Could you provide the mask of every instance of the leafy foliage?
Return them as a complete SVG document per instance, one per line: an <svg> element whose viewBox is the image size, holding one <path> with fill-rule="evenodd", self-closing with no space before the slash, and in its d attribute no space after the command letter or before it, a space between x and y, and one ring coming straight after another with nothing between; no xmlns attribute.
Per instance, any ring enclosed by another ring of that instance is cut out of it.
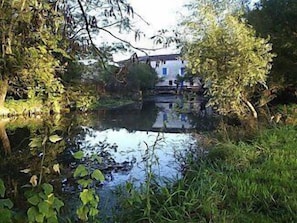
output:
<svg viewBox="0 0 297 223"><path fill-rule="evenodd" d="M39 189L39 187L26 192L26 196L28 200L28 201L32 206L28 209L27 213L29 222L58 222L58 217L57 219L58 211L59 213L61 207L65 204L53 194L53 187L51 184L45 183L44 184L43 183Z"/></svg>
<svg viewBox="0 0 297 223"><path fill-rule="evenodd" d="M28 98L40 97L46 101L50 98L49 103L55 110L58 110L58 105L56 102L60 100L60 95L64 90L59 80L55 75L57 69L61 67L59 62L54 55L66 55L61 46L61 37L58 33L62 20L61 14L57 10L55 3L51 3L47 1L41 1L33 0L27 1L23 0L17 1L11 1L5 0L1 2L0 13L3 19L0 25L1 40L0 41L2 46L0 50L1 57L0 64L0 72L1 76L0 83L0 88L5 89L1 94L1 100L4 100L7 92L6 84L13 83L17 86L25 86L25 90Z"/></svg>
<svg viewBox="0 0 297 223"><path fill-rule="evenodd" d="M74 178L78 178L77 183L81 186L82 190L80 193L81 206L77 210L77 215L80 220L84 221L88 221L90 218L94 220L99 213L98 207L99 201L99 197L96 193L95 189L93 187L96 181L101 182L105 180L104 176L100 170L98 169L93 170L91 166L82 164L78 165L73 174ZM78 151L73 154L74 158L78 160L85 159L83 151ZM101 162L101 160L98 156L94 155L89 159L94 162L94 161Z"/></svg>
<svg viewBox="0 0 297 223"><path fill-rule="evenodd" d="M150 65L143 63L134 63L136 64L132 64L128 71L127 77L127 81L130 88L137 90L139 90L138 89L143 91L145 90L152 89L155 85L158 79L158 76L156 72Z"/></svg>
<svg viewBox="0 0 297 223"><path fill-rule="evenodd" d="M246 17L248 18L248 22L256 29L259 35L265 38L269 36L273 45L273 51L277 56L274 60L272 71L272 75L268 78L271 84L274 88L286 88L290 86L297 86L297 76L296 78L297 67L296 63L297 57L297 38L296 33L297 29L296 25L297 13L297 2L293 0L260 0L256 5L256 7L246 13Z"/></svg>
<svg viewBox="0 0 297 223"><path fill-rule="evenodd" d="M266 129L247 142L221 142L209 149L208 154L204 156L193 157L190 153L187 161L189 165L184 177L177 181L155 189L150 197L151 207L151 218L146 222L270 222L295 222L297 218L295 211L297 203L296 194L296 176L295 171L297 166L296 157L296 126L279 126L272 129ZM129 214L125 214L121 220L128 222L146 221L143 211L147 209L146 203L142 201L147 195L128 184L127 188L129 197L125 202L125 210L129 210Z"/></svg>
<svg viewBox="0 0 297 223"><path fill-rule="evenodd" d="M70 41L70 46L74 52L81 52L77 55L82 58L86 57L99 56L99 59L101 66L107 61L111 59L112 53L118 50L126 50L131 44L127 41L120 38L120 35L114 33L117 31L119 33L130 32L134 32L136 38L140 38L141 32L138 30L133 30L133 26L130 21L134 16L138 16L138 14L134 12L133 8L127 0L95 0L85 1L79 0L75 1L69 0L61 2L59 7L64 14L65 18L64 36L67 36ZM121 42L111 45L107 45L101 38L103 32L105 36L108 36L116 41ZM100 42L101 46L97 46L93 41Z"/></svg>
<svg viewBox="0 0 297 223"><path fill-rule="evenodd" d="M218 17L208 8L203 8L200 12L204 15L207 21L207 27L202 27L195 22L188 23L188 28L194 32L193 40L186 46L185 58L189 61L188 65L192 73L199 75L203 78L207 88L206 94L210 97L209 105L214 106L220 113L225 115L232 114L242 117L251 112L254 117L258 117L254 107L250 101L258 84L265 85L266 78L271 66L273 55L271 52L271 44L265 39L255 37L255 31L237 16L229 14L222 17Z"/></svg>
<svg viewBox="0 0 297 223"><path fill-rule="evenodd" d="M3 198L5 197L5 193L6 189L4 183L2 179L0 179L0 211L1 221L6 222L12 222L12 213L11 208L12 210L13 205L12 201L8 198Z"/></svg>

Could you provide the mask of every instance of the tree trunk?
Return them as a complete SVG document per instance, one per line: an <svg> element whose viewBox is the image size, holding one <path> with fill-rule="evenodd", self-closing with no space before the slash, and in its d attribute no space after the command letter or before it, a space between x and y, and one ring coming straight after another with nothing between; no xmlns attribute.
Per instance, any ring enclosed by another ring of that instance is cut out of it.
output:
<svg viewBox="0 0 297 223"><path fill-rule="evenodd" d="M252 113L252 114L255 119L257 119L258 115L257 112L254 107L248 100L244 99L243 100L244 102L248 107Z"/></svg>
<svg viewBox="0 0 297 223"><path fill-rule="evenodd" d="M2 141L3 148L6 155L11 154L11 147L9 139L7 135L5 126L6 122L4 121L0 121L0 141Z"/></svg>
<svg viewBox="0 0 297 223"><path fill-rule="evenodd" d="M4 108L4 104L8 88L8 79L2 79L4 80L0 80L0 111Z"/></svg>

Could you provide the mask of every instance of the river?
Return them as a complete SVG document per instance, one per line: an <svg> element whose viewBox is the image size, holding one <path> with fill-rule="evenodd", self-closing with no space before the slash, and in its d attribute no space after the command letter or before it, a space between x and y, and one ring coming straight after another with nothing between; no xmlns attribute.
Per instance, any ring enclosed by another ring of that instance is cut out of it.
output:
<svg viewBox="0 0 297 223"><path fill-rule="evenodd" d="M78 191L80 190L72 175L79 164L83 164L90 169L99 169L104 173L105 181L94 185L101 199L100 207L102 216L106 216L111 214L110 210L113 205L112 192L115 188L131 181L136 185L141 185L145 180L147 171L151 171L158 177L164 177L174 179L181 176L182 161L177 161L185 152L197 147L197 135L214 129L216 125L211 110L205 107L203 98L195 98L195 100L187 100L182 97L173 95L165 95L149 98L143 102L119 108L106 110L102 109L91 113L71 113L64 116L57 116L44 119L39 117L23 120L16 119L2 122L2 130L5 129L9 140L9 149L7 144L3 143L1 151L0 177L5 183L7 196L11 198L19 210L29 208L24 203L22 193L29 184L33 174L54 185L57 192L64 200L65 206L64 215L70 218L75 208L75 204L79 203ZM50 135L56 135L63 139L53 143L43 140ZM78 151L83 151L84 157L78 161L71 155ZM95 155L100 158L100 162L89 161Z"/></svg>

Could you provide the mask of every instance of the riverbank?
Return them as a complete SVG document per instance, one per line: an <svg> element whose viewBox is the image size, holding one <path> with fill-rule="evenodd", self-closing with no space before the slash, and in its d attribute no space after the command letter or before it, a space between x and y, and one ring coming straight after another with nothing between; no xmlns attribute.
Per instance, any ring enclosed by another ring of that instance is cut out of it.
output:
<svg viewBox="0 0 297 223"><path fill-rule="evenodd" d="M228 140L224 141L215 139L216 143L211 146L203 156L191 153L187 159L187 168L183 178L173 183L168 182L166 187L158 187L151 181L139 190L128 184L128 193L123 198L123 209L125 213L119 217L123 222L221 222L297 222L297 211L297 177L296 173L297 165L297 126L290 124L279 124L259 131L247 140Z"/></svg>
<svg viewBox="0 0 297 223"><path fill-rule="evenodd" d="M103 97L105 98L101 98L95 106L96 109L112 109L117 108L128 105L135 103L135 101L128 98L126 98L120 97L122 98L116 97Z"/></svg>
<svg viewBox="0 0 297 223"><path fill-rule="evenodd" d="M128 98L111 97L97 98L89 96L85 96L76 100L76 101L59 103L50 103L52 104L45 103L41 100L9 100L5 103L5 107L0 110L0 119L3 118L20 116L27 117L39 117L40 115L59 114L68 113L72 110L77 110L85 112L100 109L112 109L131 104L135 103L135 101Z"/></svg>

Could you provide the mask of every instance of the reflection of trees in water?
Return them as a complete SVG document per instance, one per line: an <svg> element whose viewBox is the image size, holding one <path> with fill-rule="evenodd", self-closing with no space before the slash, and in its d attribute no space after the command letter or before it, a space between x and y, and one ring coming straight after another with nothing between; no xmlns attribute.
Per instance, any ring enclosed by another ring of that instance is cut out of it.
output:
<svg viewBox="0 0 297 223"><path fill-rule="evenodd" d="M116 162L113 154L117 152L118 145L114 144L107 143L106 140L100 141L96 145L84 143L85 136L87 135L94 138L94 133L93 129L89 128L84 128L80 127L80 133L76 135L76 136L72 138L68 138L67 143L67 147L63 153L59 157L59 161L65 165L71 170L75 169L79 164L83 164L91 167L92 168L101 170L105 175L107 180L113 180L113 173L122 172L128 172L132 169L134 164L136 161L135 159L129 160L122 162ZM74 159L71 154L78 151L84 151L86 157L79 161ZM93 159L94 155L101 160L98 163L98 159Z"/></svg>
<svg viewBox="0 0 297 223"><path fill-rule="evenodd" d="M60 185L60 178L53 169L53 165L57 163L57 155L63 151L65 147L64 142L62 141L55 143L44 142L44 140L48 134L56 134L63 135L67 128L66 123L61 120L63 119L53 120L53 116L48 119L15 119L8 122L5 125L1 126L1 134L7 133L7 138L5 138L11 146L10 154L7 154L5 144L0 153L0 178L5 181L6 189L6 195L14 200L15 208L22 210L26 210L28 203L25 202L24 191L28 189L24 185L29 184L30 178L34 175L41 177L41 172L43 175L42 182L50 182L55 185ZM42 141L45 146L45 154L42 146ZM6 143L1 136L2 143Z"/></svg>
<svg viewBox="0 0 297 223"><path fill-rule="evenodd" d="M84 113L74 113L68 114L62 117L48 117L44 119L18 120L11 122L0 122L0 138L2 142L0 145L0 178L2 178L7 186L7 195L22 198L23 186L28 183L32 175L37 175L40 170L43 149L37 146L30 148L29 145L32 141L38 142L42 141L47 134L56 134L63 137L65 140L57 143L48 143L46 149L46 153L44 161L45 181L51 182L59 193L64 196L71 196L77 189L77 185L72 175L75 168L81 162L95 169L100 169L105 175L107 180L113 180L114 173L120 172L127 173L132 169L135 164L135 160L127 160L123 162L116 162L114 155L117 151L117 145L109 144L105 141L100 139L97 145L87 145L83 142L86 136L94 134L93 129L105 129L125 128L129 131L142 130L150 130L156 119L159 110L154 101L151 102L144 102L142 106L137 109L128 107L107 111L100 111L86 114ZM208 130L216 126L211 117L203 117L196 114L186 113L187 119L199 129ZM94 162L87 159L79 161L73 159L72 153L82 149L87 150L101 158L101 162ZM53 173L53 165L58 163L61 165L61 174ZM25 202L18 198L18 203L16 207L22 209ZM170 109L174 109L174 102L168 104ZM92 129L81 126L92 126Z"/></svg>
<svg viewBox="0 0 297 223"><path fill-rule="evenodd" d="M107 129L109 128L113 129L118 128L125 128L130 131L147 129L145 130L151 129L156 119L158 112L158 108L156 107L154 102L144 102L140 108L136 109L133 107L128 106L123 108L105 111L98 111L98 115L101 119L100 122L101 128Z"/></svg>

